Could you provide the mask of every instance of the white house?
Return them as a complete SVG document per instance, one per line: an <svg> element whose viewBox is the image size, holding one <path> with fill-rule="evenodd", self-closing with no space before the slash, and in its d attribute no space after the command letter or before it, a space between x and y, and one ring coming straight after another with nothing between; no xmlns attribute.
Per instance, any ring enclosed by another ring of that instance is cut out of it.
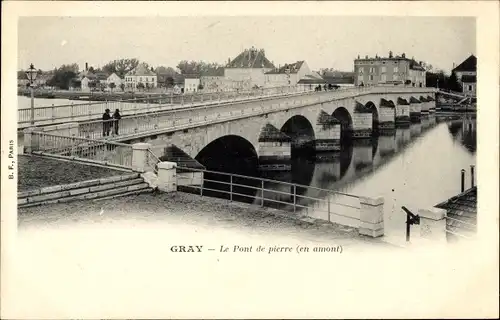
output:
<svg viewBox="0 0 500 320"><path fill-rule="evenodd" d="M200 84L200 77L197 75L185 75L184 78L184 92L197 92Z"/></svg>
<svg viewBox="0 0 500 320"><path fill-rule="evenodd" d="M145 90L157 87L157 75L152 71L144 64L140 64L134 69L125 75L125 85L126 89L134 91L137 90L137 87L142 85Z"/></svg>
<svg viewBox="0 0 500 320"><path fill-rule="evenodd" d="M273 64L265 57L265 53L263 49L259 50L252 47L251 49L246 49L236 57L233 61L229 60L227 65L224 70L224 73L227 85L232 89L248 89L254 87L254 86L263 87L265 83L265 73L275 68Z"/></svg>
<svg viewBox="0 0 500 320"><path fill-rule="evenodd" d="M114 83L115 87L115 89L119 89L123 81L123 79L119 77L116 73L112 73L106 80L106 84L107 90L111 90L110 85L112 83Z"/></svg>
<svg viewBox="0 0 500 320"><path fill-rule="evenodd" d="M456 75L459 82L462 86L463 91L465 94L474 96L476 95L477 69L477 59L473 54L452 70Z"/></svg>
<svg viewBox="0 0 500 320"><path fill-rule="evenodd" d="M298 82L306 76L312 74L306 62L304 61L297 61L297 62L284 65L274 69L265 73L265 86L268 87L295 86L296 86Z"/></svg>

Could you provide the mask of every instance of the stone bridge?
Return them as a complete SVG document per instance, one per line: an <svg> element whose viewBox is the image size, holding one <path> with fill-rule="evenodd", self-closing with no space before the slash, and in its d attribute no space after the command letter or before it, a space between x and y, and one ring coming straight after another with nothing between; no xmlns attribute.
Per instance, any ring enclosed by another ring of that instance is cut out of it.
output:
<svg viewBox="0 0 500 320"><path fill-rule="evenodd" d="M435 91L431 88L387 88L381 87L335 95L330 92L316 93L308 95L239 103L209 108L191 109L157 117L153 130L123 136L119 140L130 143L147 142L152 145L153 152L159 157L170 158L168 148L174 145L183 152L185 157L198 160L203 155L210 158L223 157L229 152L237 153L241 156L258 158L259 167L263 170L289 170L292 150L301 147L309 147L318 153L339 151L342 138L364 139L388 130L393 132L396 126L407 125L411 122L419 122L435 110ZM132 119L123 119L120 127L127 127Z"/></svg>

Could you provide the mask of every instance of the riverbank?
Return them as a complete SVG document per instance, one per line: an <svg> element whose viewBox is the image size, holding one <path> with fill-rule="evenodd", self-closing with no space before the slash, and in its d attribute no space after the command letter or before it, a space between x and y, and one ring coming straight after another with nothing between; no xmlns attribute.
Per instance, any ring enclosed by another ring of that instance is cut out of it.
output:
<svg viewBox="0 0 500 320"><path fill-rule="evenodd" d="M59 228L64 225L74 227L91 224L97 225L122 223L128 224L132 230L140 223L169 224L186 224L194 228L213 228L239 232L244 234L263 235L275 234L281 237L285 236L291 238L335 244L345 246L352 246L367 245L379 248L392 248L392 246L379 240L360 235L356 229L313 219L307 220L301 220L283 211L268 208L190 194L178 192L174 193L143 194L97 201L86 200L18 209L19 227L54 227Z"/></svg>

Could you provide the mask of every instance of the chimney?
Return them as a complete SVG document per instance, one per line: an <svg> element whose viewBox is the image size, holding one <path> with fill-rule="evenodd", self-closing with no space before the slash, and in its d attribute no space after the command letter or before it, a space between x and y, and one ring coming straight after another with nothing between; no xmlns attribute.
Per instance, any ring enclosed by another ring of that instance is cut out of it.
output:
<svg viewBox="0 0 500 320"><path fill-rule="evenodd" d="M402 53L402 58L406 58L406 57L405 53Z"/></svg>
<svg viewBox="0 0 500 320"><path fill-rule="evenodd" d="M88 71L88 64L86 61L85 66L85 71Z"/></svg>
<svg viewBox="0 0 500 320"><path fill-rule="evenodd" d="M393 58L393 52L391 51L389 51L389 58Z"/></svg>

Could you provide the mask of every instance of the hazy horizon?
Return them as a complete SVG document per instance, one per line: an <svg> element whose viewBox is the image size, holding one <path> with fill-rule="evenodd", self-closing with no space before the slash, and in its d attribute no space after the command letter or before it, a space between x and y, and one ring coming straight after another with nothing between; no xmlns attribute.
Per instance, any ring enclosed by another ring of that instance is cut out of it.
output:
<svg viewBox="0 0 500 320"><path fill-rule="evenodd" d="M32 62L37 69L50 70L63 64L77 63L82 71L87 61L92 67L100 67L112 60L124 58L136 58L153 66L175 67L180 60L200 60L224 64L246 48L254 47L265 50L266 57L276 65L305 60L311 69L330 68L345 71L353 71L353 60L358 56L387 56L389 51L422 61L449 72L455 63L460 63L471 54L476 54L476 22L474 17L369 17L328 16L280 17L263 16L258 17L19 17L18 52L18 69L26 69Z"/></svg>

